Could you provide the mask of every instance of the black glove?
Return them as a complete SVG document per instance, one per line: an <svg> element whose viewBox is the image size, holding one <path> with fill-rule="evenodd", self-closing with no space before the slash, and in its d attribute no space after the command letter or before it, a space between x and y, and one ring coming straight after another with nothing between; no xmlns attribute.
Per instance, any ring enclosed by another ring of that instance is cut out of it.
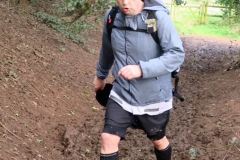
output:
<svg viewBox="0 0 240 160"><path fill-rule="evenodd" d="M113 85L109 83L106 83L106 84L103 90L99 89L96 93L96 99L100 105L104 106L105 108L110 94L110 90L111 91Z"/></svg>

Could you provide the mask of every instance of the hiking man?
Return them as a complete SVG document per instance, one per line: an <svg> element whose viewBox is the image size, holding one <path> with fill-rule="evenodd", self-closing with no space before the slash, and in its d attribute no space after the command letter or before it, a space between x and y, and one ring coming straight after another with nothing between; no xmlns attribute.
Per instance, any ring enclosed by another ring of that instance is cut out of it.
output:
<svg viewBox="0 0 240 160"><path fill-rule="evenodd" d="M125 138L126 128L131 127L141 129L145 132L147 136L153 143L157 160L171 160L171 146L166 136L166 127L169 120L170 109L172 108L172 94L171 73L179 67L183 63L185 55L181 40L169 16L169 12L160 0L116 0L119 7L114 19L108 19L110 10L108 10L105 16L101 50L100 51L99 59L97 63L96 76L93 82L95 92L104 89L109 71L112 67L112 73L115 79L106 105L105 122L103 131L101 135L101 149L100 160L118 160L118 145L121 139ZM110 36L106 24L114 20ZM153 11L155 18L148 19L148 15ZM157 33L157 42L153 37L152 33Z"/></svg>

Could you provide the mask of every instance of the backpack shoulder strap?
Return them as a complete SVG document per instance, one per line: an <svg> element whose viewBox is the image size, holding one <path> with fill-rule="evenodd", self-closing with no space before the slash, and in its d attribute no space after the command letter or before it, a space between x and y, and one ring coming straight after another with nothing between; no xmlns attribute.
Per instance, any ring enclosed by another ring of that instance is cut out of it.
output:
<svg viewBox="0 0 240 160"><path fill-rule="evenodd" d="M117 6L113 6L109 13L107 19L107 23L106 25L108 36L111 43L111 34L113 26L114 21L117 13L119 9L119 7Z"/></svg>
<svg viewBox="0 0 240 160"><path fill-rule="evenodd" d="M174 77L175 79L175 81L174 90L172 91L173 95L174 96L182 102L184 101L184 98L179 94L178 89L179 76L178 75L179 69L176 70L171 73L173 79Z"/></svg>
<svg viewBox="0 0 240 160"><path fill-rule="evenodd" d="M147 20L148 19L155 19L157 20L157 18L156 18L155 13L157 11L147 10L148 14ZM152 31L151 35L154 40L157 44L160 44L157 31L153 32Z"/></svg>

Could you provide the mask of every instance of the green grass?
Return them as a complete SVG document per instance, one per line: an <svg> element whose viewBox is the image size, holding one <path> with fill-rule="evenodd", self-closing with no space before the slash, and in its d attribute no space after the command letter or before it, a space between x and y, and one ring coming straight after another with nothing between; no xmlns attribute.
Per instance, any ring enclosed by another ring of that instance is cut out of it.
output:
<svg viewBox="0 0 240 160"><path fill-rule="evenodd" d="M174 19L173 20L174 24L178 31L180 35L195 35L210 36L225 37L233 39L240 39L240 35L239 31L238 33L232 29L227 25L225 25L225 23L221 18L213 17L207 17L207 19L206 24L192 24L194 23L185 21L181 21Z"/></svg>

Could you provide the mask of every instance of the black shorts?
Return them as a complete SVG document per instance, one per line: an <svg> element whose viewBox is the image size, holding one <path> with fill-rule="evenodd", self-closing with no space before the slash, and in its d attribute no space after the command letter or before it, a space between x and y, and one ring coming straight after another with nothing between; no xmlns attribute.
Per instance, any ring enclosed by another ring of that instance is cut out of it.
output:
<svg viewBox="0 0 240 160"><path fill-rule="evenodd" d="M136 129L141 129L146 133L148 138L152 140L158 140L163 138L166 134L166 127L169 120L170 111L169 110L157 115L146 115L148 114L140 115L134 115L131 113L123 109L120 105L110 98L109 99L106 106L105 121L103 132L104 133L108 133L120 136L122 140L123 139L125 138L125 134L128 127L130 127Z"/></svg>

